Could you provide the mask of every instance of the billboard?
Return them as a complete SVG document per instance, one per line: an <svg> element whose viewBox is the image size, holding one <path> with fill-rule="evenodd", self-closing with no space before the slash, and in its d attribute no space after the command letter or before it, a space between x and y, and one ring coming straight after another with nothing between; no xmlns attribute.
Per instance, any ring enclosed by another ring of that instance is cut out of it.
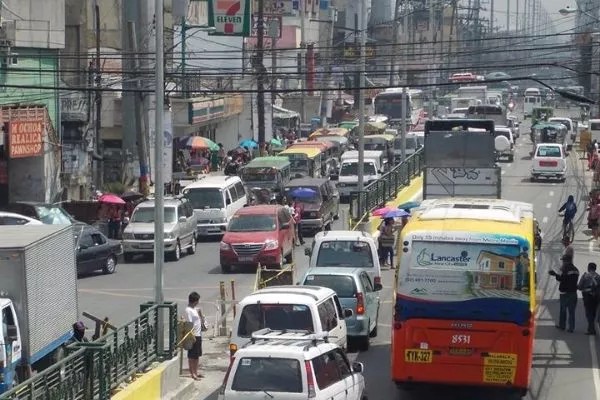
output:
<svg viewBox="0 0 600 400"><path fill-rule="evenodd" d="M34 119L30 120L11 120L9 123L9 154L10 158L20 158L41 156L43 152L44 120L40 119Z"/></svg>
<svg viewBox="0 0 600 400"><path fill-rule="evenodd" d="M208 25L216 29L209 35L222 36L242 36L246 37L250 35L251 17L251 0L208 0Z"/></svg>

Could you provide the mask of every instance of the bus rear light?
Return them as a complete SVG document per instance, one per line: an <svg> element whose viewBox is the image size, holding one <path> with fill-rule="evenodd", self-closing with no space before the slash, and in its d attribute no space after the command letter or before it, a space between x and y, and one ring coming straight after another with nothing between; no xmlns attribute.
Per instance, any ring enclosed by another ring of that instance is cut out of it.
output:
<svg viewBox="0 0 600 400"><path fill-rule="evenodd" d="M525 329L522 331L522 335L525 337L528 337L530 335L530 331L529 329Z"/></svg>

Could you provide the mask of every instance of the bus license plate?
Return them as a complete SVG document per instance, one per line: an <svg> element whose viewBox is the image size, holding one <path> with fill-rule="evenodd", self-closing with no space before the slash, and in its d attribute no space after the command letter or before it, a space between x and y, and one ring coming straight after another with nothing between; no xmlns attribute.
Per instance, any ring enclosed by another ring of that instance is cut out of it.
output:
<svg viewBox="0 0 600 400"><path fill-rule="evenodd" d="M409 349L405 349L405 362L410 363L432 363L432 359L433 351L431 350Z"/></svg>
<svg viewBox="0 0 600 400"><path fill-rule="evenodd" d="M473 349L471 348L450 348L449 350L449 354L455 356L471 356L473 353Z"/></svg>

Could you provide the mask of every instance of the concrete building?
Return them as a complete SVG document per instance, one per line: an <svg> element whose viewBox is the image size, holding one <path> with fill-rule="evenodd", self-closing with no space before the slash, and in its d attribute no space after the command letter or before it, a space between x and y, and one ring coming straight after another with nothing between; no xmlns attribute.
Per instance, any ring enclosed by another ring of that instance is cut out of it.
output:
<svg viewBox="0 0 600 400"><path fill-rule="evenodd" d="M65 46L65 33L64 0L5 0L0 3L0 13L2 28L0 35L0 105L3 128L0 139L0 202L28 200L49 202L55 200L60 193L60 141L57 127L60 121L59 88L59 52Z"/></svg>

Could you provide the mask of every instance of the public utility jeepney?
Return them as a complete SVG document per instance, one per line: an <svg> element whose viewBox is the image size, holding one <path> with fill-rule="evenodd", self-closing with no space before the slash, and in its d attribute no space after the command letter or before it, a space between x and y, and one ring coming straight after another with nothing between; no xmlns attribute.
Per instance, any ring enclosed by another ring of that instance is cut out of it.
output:
<svg viewBox="0 0 600 400"><path fill-rule="evenodd" d="M265 157L259 157L252 160L241 169L240 176L248 193L255 193L259 188L262 193L268 191L270 199L274 199L278 194L282 193L285 186L291 179L291 163L287 157L275 156L267 156Z"/></svg>

